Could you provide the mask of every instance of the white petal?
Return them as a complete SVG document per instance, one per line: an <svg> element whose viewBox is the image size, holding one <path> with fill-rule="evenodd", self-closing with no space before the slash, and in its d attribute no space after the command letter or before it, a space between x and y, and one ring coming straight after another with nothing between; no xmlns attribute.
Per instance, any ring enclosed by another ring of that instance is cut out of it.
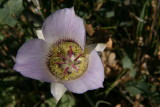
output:
<svg viewBox="0 0 160 107"><path fill-rule="evenodd" d="M103 52L106 47L106 44L104 43L98 43L95 48L95 50L99 52Z"/></svg>
<svg viewBox="0 0 160 107"><path fill-rule="evenodd" d="M54 97L56 100L58 102L62 96L63 96L67 89L65 88L63 84L59 83L51 83L51 92Z"/></svg>
<svg viewBox="0 0 160 107"><path fill-rule="evenodd" d="M38 39L40 39L45 40L43 35L42 30L36 30L36 35L37 33Z"/></svg>
<svg viewBox="0 0 160 107"><path fill-rule="evenodd" d="M91 44L86 46L87 51L89 54L92 50L96 50L98 52L103 52L106 47L106 44L104 43L100 43L96 44Z"/></svg>

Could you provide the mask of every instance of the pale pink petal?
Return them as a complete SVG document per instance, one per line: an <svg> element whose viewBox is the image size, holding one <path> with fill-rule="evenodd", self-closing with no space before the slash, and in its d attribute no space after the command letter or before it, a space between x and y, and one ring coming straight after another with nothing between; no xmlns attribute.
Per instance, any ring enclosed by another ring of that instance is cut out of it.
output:
<svg viewBox="0 0 160 107"><path fill-rule="evenodd" d="M15 70L21 73L23 76L47 82L53 82L55 78L53 76L49 71L46 61L47 51L48 53L48 47L45 41L44 40L36 39L32 39L34 40L30 40L23 44L21 47L18 51L16 58L16 64L14 66L14 70Z"/></svg>
<svg viewBox="0 0 160 107"><path fill-rule="evenodd" d="M85 45L85 29L83 21L80 17L76 16L75 13L74 8L66 8L57 11L53 13L44 21L43 25L43 29L42 29L44 36L45 40L48 42L52 44L60 40L68 39L75 40L82 48L83 49Z"/></svg>
<svg viewBox="0 0 160 107"><path fill-rule="evenodd" d="M87 70L85 74L81 77L77 79L69 81L64 81L64 84L66 88L72 92L77 93L83 93L89 90L91 90L103 87L104 75L104 70L101 60L99 56L95 50L92 50L90 54L89 61L88 69Z"/></svg>

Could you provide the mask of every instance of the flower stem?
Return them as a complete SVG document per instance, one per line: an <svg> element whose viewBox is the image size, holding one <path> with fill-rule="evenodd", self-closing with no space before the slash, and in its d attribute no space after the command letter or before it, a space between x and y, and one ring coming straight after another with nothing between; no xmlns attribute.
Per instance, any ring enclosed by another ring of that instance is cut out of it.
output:
<svg viewBox="0 0 160 107"><path fill-rule="evenodd" d="M121 76L122 77L125 73L126 75L127 70L123 70L117 78L105 91L106 97L110 92L111 90L119 84Z"/></svg>
<svg viewBox="0 0 160 107"><path fill-rule="evenodd" d="M85 92L84 95L87 100L91 106L91 107L95 107L93 101L92 103L92 99L91 101L89 97Z"/></svg>

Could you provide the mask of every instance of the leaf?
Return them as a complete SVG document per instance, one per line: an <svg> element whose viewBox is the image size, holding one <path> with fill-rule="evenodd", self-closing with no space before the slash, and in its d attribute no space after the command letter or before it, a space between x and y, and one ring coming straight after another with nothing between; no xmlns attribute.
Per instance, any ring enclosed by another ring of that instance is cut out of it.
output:
<svg viewBox="0 0 160 107"><path fill-rule="evenodd" d="M106 13L106 17L109 18L116 16L115 15L114 11L110 11Z"/></svg>
<svg viewBox="0 0 160 107"><path fill-rule="evenodd" d="M123 68L125 69L129 69L131 71L130 74L131 77L135 77L136 73L135 68L134 70L134 65L130 58L126 55L125 55L121 61L122 63Z"/></svg>
<svg viewBox="0 0 160 107"><path fill-rule="evenodd" d="M154 97L153 99L155 104L160 104L160 97Z"/></svg>
<svg viewBox="0 0 160 107"><path fill-rule="evenodd" d="M116 3L123 3L122 0L109 0Z"/></svg>
<svg viewBox="0 0 160 107"><path fill-rule="evenodd" d="M140 94L143 92L137 88L133 86L128 86L130 87L126 87L126 89L130 94L132 96L136 96L134 95Z"/></svg>
<svg viewBox="0 0 160 107"><path fill-rule="evenodd" d="M8 1L4 3L3 8L0 8L0 24L6 24L11 26L15 26L16 25L18 21L17 20L18 15L19 16L23 9L22 0L8 0Z"/></svg>
<svg viewBox="0 0 160 107"><path fill-rule="evenodd" d="M45 105L44 103L40 105L42 106L39 107L46 107L47 104L47 107L74 107L75 105L75 101L74 97L70 95L67 93L68 94L64 94L63 96L57 104L56 101L54 98L50 98L46 100L45 101Z"/></svg>
<svg viewBox="0 0 160 107"><path fill-rule="evenodd" d="M68 94L67 94L63 95L63 96L60 101L61 102L57 104L57 107L74 107L75 105L75 101L74 97Z"/></svg>
<svg viewBox="0 0 160 107"><path fill-rule="evenodd" d="M133 22L131 21L124 21L126 22L122 22L121 21L120 26L125 26L129 27L133 25Z"/></svg>
<svg viewBox="0 0 160 107"><path fill-rule="evenodd" d="M3 41L5 38L3 34L1 32L0 34L0 41Z"/></svg>
<svg viewBox="0 0 160 107"><path fill-rule="evenodd" d="M14 107L15 105L15 97L12 93L13 89L13 86L9 86L7 87L4 85L3 87L1 84L0 91L0 98L3 100L0 100L0 105L4 105L1 107ZM3 83L4 84L5 82L0 81L0 83Z"/></svg>
<svg viewBox="0 0 160 107"><path fill-rule="evenodd" d="M144 96L148 96L148 98L151 94L150 89L150 84L149 84L142 80L134 82L133 83L131 82L127 84L126 85L126 90L131 94L129 95L134 96L138 94L143 94Z"/></svg>
<svg viewBox="0 0 160 107"><path fill-rule="evenodd" d="M1 3L5 0L0 0L0 4Z"/></svg>
<svg viewBox="0 0 160 107"><path fill-rule="evenodd" d="M50 98L46 100L45 101L45 105L44 103L40 105L42 106L39 107L46 107L47 104L48 106L49 107L55 107L56 106L56 102L54 98Z"/></svg>

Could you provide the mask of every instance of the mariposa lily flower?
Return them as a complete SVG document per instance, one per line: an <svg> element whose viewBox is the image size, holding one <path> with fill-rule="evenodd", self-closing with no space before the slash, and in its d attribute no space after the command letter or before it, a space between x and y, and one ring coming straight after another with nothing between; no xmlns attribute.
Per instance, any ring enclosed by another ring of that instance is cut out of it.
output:
<svg viewBox="0 0 160 107"><path fill-rule="evenodd" d="M83 93L87 91L103 87L104 75L104 69L101 60L95 49L90 48L93 46L85 46L85 41L86 37L84 24L82 19L76 15L75 16L74 8L66 8L57 11L52 14L45 20L43 24L42 31L44 36L44 40L40 39L36 39L30 40L23 44L18 51L16 58L16 63L13 70L20 72L23 76L42 81L51 83L51 92L57 101L60 99L67 89L74 93Z"/></svg>

